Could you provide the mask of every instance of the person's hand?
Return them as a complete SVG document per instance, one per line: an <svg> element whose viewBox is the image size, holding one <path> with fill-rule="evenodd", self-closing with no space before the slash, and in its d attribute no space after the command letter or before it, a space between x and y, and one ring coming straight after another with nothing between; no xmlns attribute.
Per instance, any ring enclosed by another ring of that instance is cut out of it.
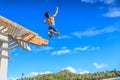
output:
<svg viewBox="0 0 120 80"><path fill-rule="evenodd" d="M44 23L46 23L46 20L44 20Z"/></svg>

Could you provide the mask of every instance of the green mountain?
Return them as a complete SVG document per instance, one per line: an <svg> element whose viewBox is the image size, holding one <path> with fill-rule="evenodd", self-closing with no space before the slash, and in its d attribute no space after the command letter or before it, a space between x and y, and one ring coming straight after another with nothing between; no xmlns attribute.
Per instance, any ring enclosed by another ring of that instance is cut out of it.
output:
<svg viewBox="0 0 120 80"><path fill-rule="evenodd" d="M45 74L34 76L36 77L27 78L21 79L24 80L100 80L104 78L105 78L120 77L120 71L118 71L115 69L116 70L108 71L106 69L106 72L99 72L91 74L92 73L86 74L76 74L69 72L71 71L65 70L61 71L57 73Z"/></svg>

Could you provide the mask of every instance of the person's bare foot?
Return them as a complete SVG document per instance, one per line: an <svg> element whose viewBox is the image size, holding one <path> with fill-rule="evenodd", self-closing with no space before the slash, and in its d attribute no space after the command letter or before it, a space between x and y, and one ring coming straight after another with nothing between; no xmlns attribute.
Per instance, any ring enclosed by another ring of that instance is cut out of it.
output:
<svg viewBox="0 0 120 80"><path fill-rule="evenodd" d="M52 37L52 36L51 32L48 32L48 35L51 39Z"/></svg>
<svg viewBox="0 0 120 80"><path fill-rule="evenodd" d="M59 32L58 31L56 35L59 36L60 36Z"/></svg>

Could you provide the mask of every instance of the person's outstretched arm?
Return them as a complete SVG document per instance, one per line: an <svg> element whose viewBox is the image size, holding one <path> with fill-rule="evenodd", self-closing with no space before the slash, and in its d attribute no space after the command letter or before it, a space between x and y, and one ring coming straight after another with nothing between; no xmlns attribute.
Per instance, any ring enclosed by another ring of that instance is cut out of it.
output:
<svg viewBox="0 0 120 80"><path fill-rule="evenodd" d="M55 18L58 13L58 7L56 7L56 11L54 15L53 14L53 18L54 16Z"/></svg>

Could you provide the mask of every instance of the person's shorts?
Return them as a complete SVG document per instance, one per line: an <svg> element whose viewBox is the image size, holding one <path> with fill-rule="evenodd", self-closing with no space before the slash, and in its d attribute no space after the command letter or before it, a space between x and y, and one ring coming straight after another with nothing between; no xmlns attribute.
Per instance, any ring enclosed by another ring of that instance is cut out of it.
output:
<svg viewBox="0 0 120 80"><path fill-rule="evenodd" d="M53 24L51 27L50 25L48 29L50 30L57 31L54 27L55 27Z"/></svg>

